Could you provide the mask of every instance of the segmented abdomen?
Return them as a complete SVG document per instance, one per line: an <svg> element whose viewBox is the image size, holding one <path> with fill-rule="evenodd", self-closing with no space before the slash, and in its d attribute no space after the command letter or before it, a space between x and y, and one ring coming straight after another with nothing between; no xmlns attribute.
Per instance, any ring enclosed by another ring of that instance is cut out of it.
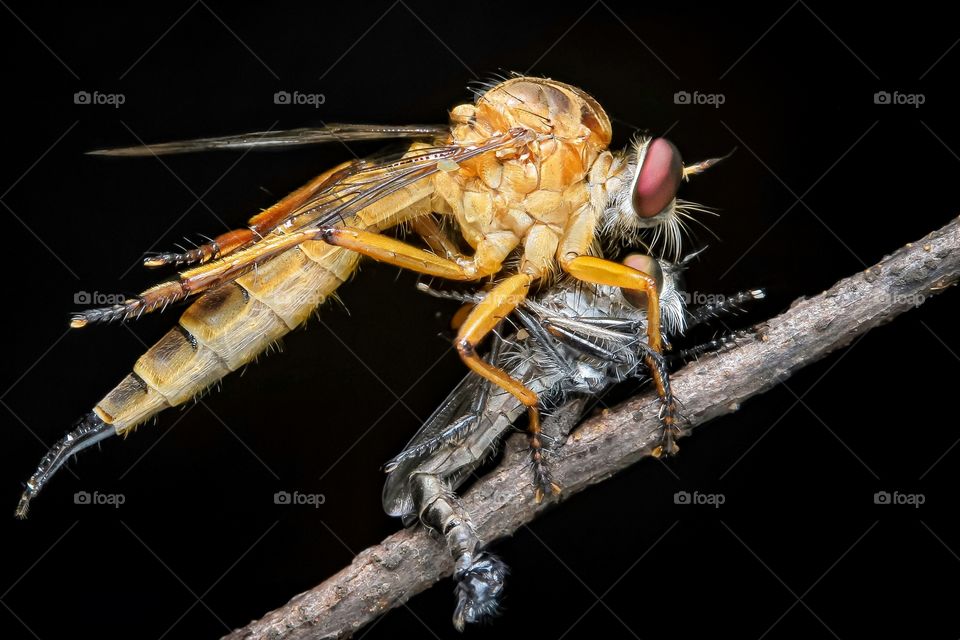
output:
<svg viewBox="0 0 960 640"><path fill-rule="evenodd" d="M359 258L357 254L317 241L310 241L290 250L235 281L203 295L186 310L175 327L138 359L131 373L96 405L94 411L121 434L162 410L185 402L229 373L247 364L270 345L306 320L310 314L351 275Z"/></svg>

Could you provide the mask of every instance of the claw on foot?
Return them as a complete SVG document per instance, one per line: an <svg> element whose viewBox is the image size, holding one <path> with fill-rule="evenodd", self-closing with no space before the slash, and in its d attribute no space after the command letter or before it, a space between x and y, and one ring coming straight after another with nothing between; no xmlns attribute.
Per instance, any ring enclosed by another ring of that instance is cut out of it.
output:
<svg viewBox="0 0 960 640"><path fill-rule="evenodd" d="M561 486L555 482L549 481L547 484L536 486L534 495L536 504L540 504L543 500L546 494L545 487L549 488L550 494L555 496L560 494L562 490Z"/></svg>
<svg viewBox="0 0 960 640"><path fill-rule="evenodd" d="M674 427L665 427L660 437L660 442L651 452L652 457L659 459L665 456L671 456L676 455L679 451L679 447L676 443L677 431Z"/></svg>

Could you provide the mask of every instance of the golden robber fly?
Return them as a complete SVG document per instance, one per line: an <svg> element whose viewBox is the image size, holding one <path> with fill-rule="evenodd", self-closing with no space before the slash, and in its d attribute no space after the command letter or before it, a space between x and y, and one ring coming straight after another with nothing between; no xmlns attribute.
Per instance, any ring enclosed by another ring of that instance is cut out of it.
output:
<svg viewBox="0 0 960 640"><path fill-rule="evenodd" d="M698 208L675 197L682 180L710 168L719 158L685 166L675 145L662 138L640 138L626 151L610 151L611 123L600 104L583 90L551 79L517 76L481 88L473 102L452 108L449 125L403 126L337 125L94 151L95 155L138 156L226 149L286 147L336 140L415 139L402 156L346 162L327 171L249 220L247 228L227 232L192 250L147 258L146 266L191 266L174 277L114 306L81 311L72 317L71 327L133 318L182 300L194 299L174 328L137 360L132 371L52 448L28 482L16 512L24 518L31 500L69 456L113 434L124 434L162 410L186 402L230 372L235 371L301 323L353 273L361 255L431 276L467 282L498 276L497 283L463 322L454 344L468 368L514 395L528 409L531 434L539 432L538 396L525 385L477 356L477 344L525 299L532 285L562 271L581 281L634 291L646 304L648 344L654 352L661 352L659 293L654 275L599 256L599 237L636 241L643 230L662 232L667 248L677 252L683 216ZM426 242L427 250L378 232L406 223ZM438 223L438 218L449 221L473 252L466 255ZM665 398L664 382L651 365L658 392ZM673 453L670 432L657 453Z"/></svg>

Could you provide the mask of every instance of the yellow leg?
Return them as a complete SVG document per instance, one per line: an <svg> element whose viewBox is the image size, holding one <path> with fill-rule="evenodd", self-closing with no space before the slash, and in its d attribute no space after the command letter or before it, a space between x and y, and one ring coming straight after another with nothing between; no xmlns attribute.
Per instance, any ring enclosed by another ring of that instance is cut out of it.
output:
<svg viewBox="0 0 960 640"><path fill-rule="evenodd" d="M527 296L533 277L527 274L516 274L499 283L473 309L458 331L456 347L461 358L469 368L487 380L509 392L528 408L530 442L534 464L542 463L542 444L540 438L540 421L537 394L503 370L488 363L476 354L476 347L499 323L519 306ZM544 487L536 486L536 498L538 502L542 500ZM560 488L552 482L550 488L555 494Z"/></svg>
<svg viewBox="0 0 960 640"><path fill-rule="evenodd" d="M579 280L590 283L632 289L646 294L647 306L647 334L649 347L658 353L662 352L662 343L660 329L660 314L659 295L655 277L628 266L593 256L578 256L561 262L561 266L568 273ZM654 449L653 455L659 457L665 453L671 455L676 452L677 448L673 441L673 431L675 427L675 408L670 402L663 417L664 428L664 436L660 445ZM648 357L646 361L655 383L658 394L662 401L667 402L668 395L667 388L659 367L653 359Z"/></svg>
<svg viewBox="0 0 960 640"><path fill-rule="evenodd" d="M477 258L480 254L471 259L452 260L437 255L391 237L347 227L331 227L322 229L321 238L328 243L354 251L383 262L428 275L462 281L475 280L500 271L501 260L485 260L480 264ZM505 253L514 247L510 246Z"/></svg>
<svg viewBox="0 0 960 640"><path fill-rule="evenodd" d="M536 407L538 402L536 394L502 370L486 362L476 354L475 350L480 341L502 320L512 312L526 297L533 278L525 274L518 274L509 277L496 285L481 302L476 305L460 328L456 340L456 348L467 366L486 379L508 391L528 407Z"/></svg>
<svg viewBox="0 0 960 640"><path fill-rule="evenodd" d="M448 259L453 260L463 257L462 253L456 245L443 231L433 215L430 214L417 217L411 220L411 226L416 233L421 236L433 252Z"/></svg>
<svg viewBox="0 0 960 640"><path fill-rule="evenodd" d="M476 352L477 346L497 325L523 302L535 277L525 272L508 277L499 283L471 311L459 329L456 341L456 347L461 358L470 369L513 395L528 408L530 438L533 461L538 465L543 462L537 394L503 370L484 361ZM503 258L518 244L515 235L497 242L495 238L480 246L472 259L447 259L392 238L351 228L323 228L321 237L328 243L352 250L380 261L429 275L457 280L474 280L499 271ZM433 244L440 245L439 239L428 224L417 229ZM543 496L543 487L537 486L536 497L539 502ZM550 490L556 493L560 489L555 483L550 483Z"/></svg>
<svg viewBox="0 0 960 640"><path fill-rule="evenodd" d="M659 353L661 349L659 298L655 277L622 264L591 256L578 256L562 263L563 270L579 280L590 283L632 289L646 294L647 304L647 325L648 343L651 348Z"/></svg>

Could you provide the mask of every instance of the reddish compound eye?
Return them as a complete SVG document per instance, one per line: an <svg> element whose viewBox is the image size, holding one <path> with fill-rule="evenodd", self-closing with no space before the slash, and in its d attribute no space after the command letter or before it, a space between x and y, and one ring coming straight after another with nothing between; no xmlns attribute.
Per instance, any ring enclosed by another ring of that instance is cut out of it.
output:
<svg viewBox="0 0 960 640"><path fill-rule="evenodd" d="M650 256L642 254L630 254L623 260L623 264L653 277L656 282L658 294L662 290L664 277L663 272L657 260ZM645 309L647 305L647 295L643 292L631 289L622 288L621 290L626 300L633 306L640 309Z"/></svg>
<svg viewBox="0 0 960 640"><path fill-rule="evenodd" d="M655 216L668 206L675 197L683 176L683 163L678 149L670 142L663 138L656 138L649 143L643 162L639 168L634 188L633 199L634 210L640 217L647 218Z"/></svg>

